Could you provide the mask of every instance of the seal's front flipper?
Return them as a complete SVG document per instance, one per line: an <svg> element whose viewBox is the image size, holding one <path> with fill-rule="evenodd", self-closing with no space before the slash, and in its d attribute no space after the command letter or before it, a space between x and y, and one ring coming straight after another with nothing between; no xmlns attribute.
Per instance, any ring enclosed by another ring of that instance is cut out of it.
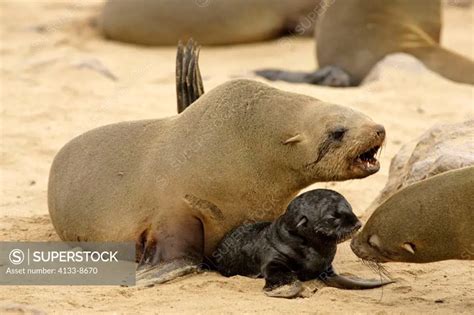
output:
<svg viewBox="0 0 474 315"><path fill-rule="evenodd" d="M343 289L348 289L352 290L361 289L368 289L377 288L395 282L391 280L378 280L372 279L368 280L364 279L353 279L342 276L335 273L334 269L331 266L326 272L318 277L328 286Z"/></svg>
<svg viewBox="0 0 474 315"><path fill-rule="evenodd" d="M181 42L178 45L176 61L176 78L177 100L177 106L178 112L179 114L200 97L204 93L204 89L199 67L199 54L200 48L194 40L190 39L185 47Z"/></svg>
<svg viewBox="0 0 474 315"><path fill-rule="evenodd" d="M164 283L182 276L199 271L199 267L203 261L204 243L204 230L202 222L197 218L190 216L182 216L176 215L170 220L162 219L158 229L153 225L148 229L142 232L137 243L137 260L139 264L137 272L137 285L150 286L157 284ZM176 207L174 214L185 211Z"/></svg>
<svg viewBox="0 0 474 315"><path fill-rule="evenodd" d="M255 71L256 74L272 81L277 81L277 80L295 83L305 83L317 85L340 87L346 87L351 85L350 75L337 66L327 66L312 72L293 72L270 69L259 70Z"/></svg>
<svg viewBox="0 0 474 315"><path fill-rule="evenodd" d="M199 265L191 261L182 259L172 261L161 263L160 264L147 267L146 266L138 270L136 275L137 285L142 286L150 287L159 284L164 283L189 274L196 273L200 271Z"/></svg>

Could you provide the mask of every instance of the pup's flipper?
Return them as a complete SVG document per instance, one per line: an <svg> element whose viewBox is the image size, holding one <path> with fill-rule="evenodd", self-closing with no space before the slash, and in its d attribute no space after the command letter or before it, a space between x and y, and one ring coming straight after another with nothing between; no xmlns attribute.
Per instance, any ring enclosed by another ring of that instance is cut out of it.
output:
<svg viewBox="0 0 474 315"><path fill-rule="evenodd" d="M290 270L286 264L281 262L277 260L273 260L268 263L262 268L262 274L265 279L265 285L263 290L266 295L270 297L285 298L293 298L298 297L303 290L302 283L298 280L296 275Z"/></svg>
<svg viewBox="0 0 474 315"><path fill-rule="evenodd" d="M337 274L332 267L326 271L320 278L327 286L334 287L342 289L356 290L357 289L368 289L377 288L394 282L396 281L388 280L364 279L354 279L345 277Z"/></svg>
<svg viewBox="0 0 474 315"><path fill-rule="evenodd" d="M177 101L177 108L179 114L183 111L195 101L204 93L204 89L202 79L199 68L199 54L200 48L194 40L190 39L185 47L181 42L178 45L176 61L176 79Z"/></svg>
<svg viewBox="0 0 474 315"><path fill-rule="evenodd" d="M305 83L317 85L340 87L346 87L351 85L350 75L337 66L327 66L312 72L294 72L271 69L264 69L255 71L255 75L261 76L269 80L274 81L279 80L294 83Z"/></svg>
<svg viewBox="0 0 474 315"><path fill-rule="evenodd" d="M299 297L303 289L302 283L299 281L295 281L295 282L270 289L268 288L264 288L264 292L267 296L271 297L282 298L288 298L288 299L292 298Z"/></svg>

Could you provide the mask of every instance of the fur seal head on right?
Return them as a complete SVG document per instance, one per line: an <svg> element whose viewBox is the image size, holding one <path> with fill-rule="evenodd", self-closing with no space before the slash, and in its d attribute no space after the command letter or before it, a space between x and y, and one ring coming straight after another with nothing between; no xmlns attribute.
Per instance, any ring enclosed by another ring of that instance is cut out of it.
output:
<svg viewBox="0 0 474 315"><path fill-rule="evenodd" d="M451 259L474 260L474 166L471 166L442 173L408 186L395 193L378 207L371 216L362 230L351 242L351 247L355 254L363 259L378 262L401 262L424 263Z"/></svg>

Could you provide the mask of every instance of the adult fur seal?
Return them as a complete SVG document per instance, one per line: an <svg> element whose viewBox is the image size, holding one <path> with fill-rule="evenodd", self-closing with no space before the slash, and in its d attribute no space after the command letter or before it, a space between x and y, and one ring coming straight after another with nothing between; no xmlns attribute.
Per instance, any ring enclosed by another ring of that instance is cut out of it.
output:
<svg viewBox="0 0 474 315"><path fill-rule="evenodd" d="M405 262L424 263L452 259L474 260L474 166L446 172L408 186L397 192L376 209L360 233L352 240L351 247L355 254L361 258L378 262Z"/></svg>
<svg viewBox="0 0 474 315"><path fill-rule="evenodd" d="M178 1L162 0L108 0L104 8L101 17L101 28L106 37L117 41L146 45L175 45L180 40L186 40L192 37L202 44L233 44L266 40L274 38L287 32L301 33L305 30L312 32L315 12L319 9L319 0L254 0L250 1L234 0L182 0Z"/></svg>
<svg viewBox="0 0 474 315"><path fill-rule="evenodd" d="M351 206L342 195L334 191L323 189L318 189L306 192L296 198L289 204L285 213L273 222L262 222L240 226L226 236L221 242L214 253L212 259L220 273L226 276L240 275L249 276L263 276L266 280L264 291L268 296L290 298L295 297L301 292L302 286L300 281L305 281L319 278L329 286L347 289L366 289L379 287L392 282L373 280L361 280L349 279L336 274L331 265L336 253L337 244L346 240L361 227L361 223L352 211ZM282 286L290 286L281 290Z"/></svg>
<svg viewBox="0 0 474 315"><path fill-rule="evenodd" d="M179 115L167 118L116 123L89 131L72 140L62 148L55 158L50 173L48 195L49 211L56 231L63 240L100 241L136 241L141 270L140 279L150 278L152 282L162 282L195 269L205 255L211 255L220 239L230 230L248 220L272 220L282 213L286 206L301 189L315 182L341 180L366 177L378 171L379 163L374 157L385 136L384 128L360 113L345 107L327 103L307 96L282 91L254 81L246 80L235 80L223 84L201 96ZM201 93L195 90L189 98L190 90L201 85L188 81L200 78L196 73L196 50L190 47L181 53L184 73L177 75L189 78L183 95L178 99L185 100L181 108Z"/></svg>
<svg viewBox="0 0 474 315"><path fill-rule="evenodd" d="M397 52L402 52L410 54L416 57L430 69L449 79L457 82L474 84L474 62L467 58L440 46L441 18L441 0L395 0L385 1L363 0L327 0L328 4L327 9L318 22L316 28L317 59L320 69L313 73L297 72L289 72L277 70L260 70L255 73L271 80L282 80L292 82L301 82L324 85L339 86L359 85L376 63L389 54Z"/></svg>

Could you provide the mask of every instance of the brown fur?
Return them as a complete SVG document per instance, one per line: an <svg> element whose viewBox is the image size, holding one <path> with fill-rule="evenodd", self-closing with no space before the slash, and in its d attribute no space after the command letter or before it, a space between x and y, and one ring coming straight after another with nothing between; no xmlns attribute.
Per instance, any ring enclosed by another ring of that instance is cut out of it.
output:
<svg viewBox="0 0 474 315"><path fill-rule="evenodd" d="M185 41L191 37L203 44L231 44L267 40L278 36L287 31L293 31L299 34L313 29L314 16L319 4L319 0L253 0L249 1L235 0L182 0L178 1L162 0L108 0L105 6L101 18L102 29L106 37L120 41L145 45L176 45L179 40Z"/></svg>
<svg viewBox="0 0 474 315"><path fill-rule="evenodd" d="M428 68L451 80L463 83L474 84L474 62L467 58L440 46L441 18L441 0L392 0L388 1L356 0L328 0L332 3L318 23L316 30L317 54L318 63L320 68L327 66L337 66L349 74L352 85L358 85L365 77L376 63L389 54L397 52L404 52L413 55L423 62Z"/></svg>
<svg viewBox="0 0 474 315"><path fill-rule="evenodd" d="M474 167L468 167L446 172L409 186L397 192L377 208L361 231L352 241L351 246L356 255L364 259L381 262L395 261L423 263L451 259L474 260ZM413 249L413 253L406 249L407 245Z"/></svg>
<svg viewBox="0 0 474 315"><path fill-rule="evenodd" d="M310 97L282 91L254 81L236 80L221 85L201 97L181 114L169 118L119 123L95 129L73 139L58 153L51 168L48 196L49 208L53 224L62 240L111 241L136 240L139 252L152 250L153 263L178 258L190 252L200 255L212 253L220 239L233 228L249 220L273 220L281 214L292 198L303 188L315 182L362 178L376 171L366 172L353 166L352 161L357 155L382 142L381 128L364 115L345 107L326 103ZM340 145L331 148L317 163L319 146L327 137L327 132L336 125L349 129Z"/></svg>

